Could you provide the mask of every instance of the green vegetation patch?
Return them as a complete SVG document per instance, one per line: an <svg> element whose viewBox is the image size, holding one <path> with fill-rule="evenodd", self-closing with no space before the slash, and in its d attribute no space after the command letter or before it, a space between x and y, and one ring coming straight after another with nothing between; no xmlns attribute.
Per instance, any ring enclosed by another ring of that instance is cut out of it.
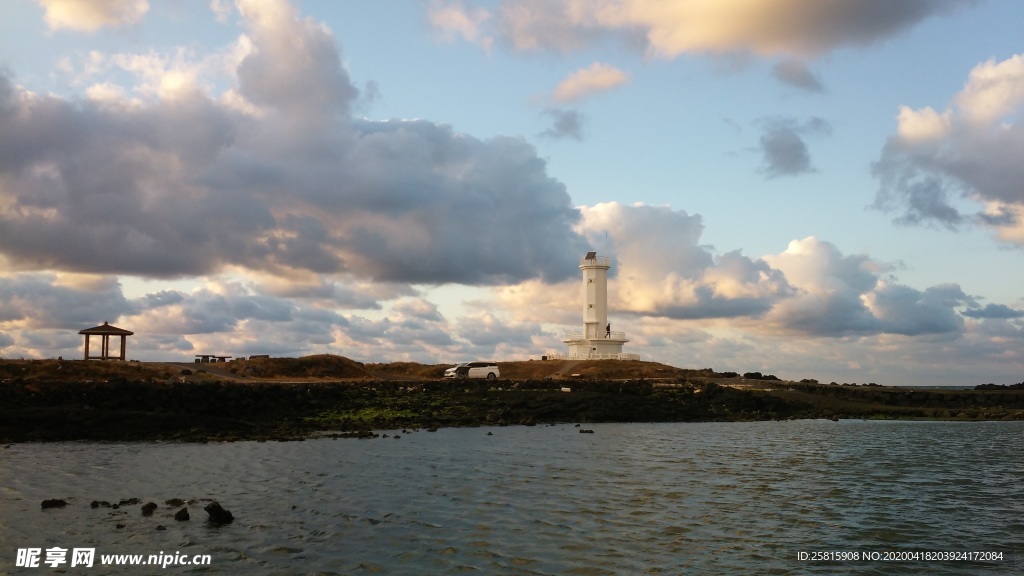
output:
<svg viewBox="0 0 1024 576"><path fill-rule="evenodd" d="M339 423L347 421L360 421L368 423L414 419L419 415L411 410L405 409L395 409L387 407L364 407L357 409L323 411L315 416L305 417L306 421L315 422L319 424Z"/></svg>

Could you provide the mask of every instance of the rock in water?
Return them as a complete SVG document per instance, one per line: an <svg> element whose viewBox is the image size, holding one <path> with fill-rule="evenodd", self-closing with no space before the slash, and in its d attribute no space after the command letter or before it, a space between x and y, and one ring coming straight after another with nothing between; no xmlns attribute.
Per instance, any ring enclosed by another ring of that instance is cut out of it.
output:
<svg viewBox="0 0 1024 576"><path fill-rule="evenodd" d="M48 499L41 502L41 509L55 508L59 508L63 507L67 505L67 501L60 499Z"/></svg>
<svg viewBox="0 0 1024 576"><path fill-rule="evenodd" d="M152 513L158 508L157 504L153 502L150 502L142 506L141 510L143 515L146 516L152 515Z"/></svg>
<svg viewBox="0 0 1024 576"><path fill-rule="evenodd" d="M174 514L174 519L178 521L186 521L190 520L190 516L187 508L183 508Z"/></svg>
<svg viewBox="0 0 1024 576"><path fill-rule="evenodd" d="M231 523L234 519L232 514L230 511L226 510L217 502L212 502L203 509L208 513L210 521L215 523L224 524Z"/></svg>

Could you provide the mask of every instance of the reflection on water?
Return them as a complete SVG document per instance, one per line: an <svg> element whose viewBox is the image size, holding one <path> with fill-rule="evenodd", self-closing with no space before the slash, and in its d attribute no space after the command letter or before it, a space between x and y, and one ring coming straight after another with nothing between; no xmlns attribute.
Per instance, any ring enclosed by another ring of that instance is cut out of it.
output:
<svg viewBox="0 0 1024 576"><path fill-rule="evenodd" d="M113 443L20 444L0 451L0 573L33 573L14 566L18 547L95 547L98 554L211 554L213 563L203 573L308 574L421 574L474 572L484 574L794 573L961 574L1021 572L1024 525L1024 423L855 422L806 421L745 423L588 425L595 434L580 434L574 426L447 429L369 440L312 440L307 442L200 444ZM814 563L798 561L798 551L1003 551L1004 562L872 562ZM216 527L205 522L204 499L218 500L237 517L233 524ZM132 497L161 505L152 517L143 517L138 506L90 509L91 500L117 501ZM169 498L193 499L190 522L175 522ZM129 569L97 566L90 569L63 567L66 573L128 573ZM41 511L39 502L52 497L68 500L67 508Z"/></svg>

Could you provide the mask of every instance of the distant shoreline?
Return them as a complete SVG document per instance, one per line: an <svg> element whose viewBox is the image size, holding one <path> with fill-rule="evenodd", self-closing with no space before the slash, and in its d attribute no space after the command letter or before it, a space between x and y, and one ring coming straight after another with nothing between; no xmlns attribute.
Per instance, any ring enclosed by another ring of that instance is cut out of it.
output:
<svg viewBox="0 0 1024 576"><path fill-rule="evenodd" d="M162 441L195 442L249 440L299 440L326 432L365 438L372 430L569 423L628 422L704 422L809 419L1024 420L1024 390L949 390L868 386L845 386L775 381L722 384L722 379L694 377L687 379L535 379L461 380L425 379L282 382L266 380L180 379L171 381L113 376L103 380L54 376L34 378L10 377L0 378L0 443L83 440L106 441Z"/></svg>

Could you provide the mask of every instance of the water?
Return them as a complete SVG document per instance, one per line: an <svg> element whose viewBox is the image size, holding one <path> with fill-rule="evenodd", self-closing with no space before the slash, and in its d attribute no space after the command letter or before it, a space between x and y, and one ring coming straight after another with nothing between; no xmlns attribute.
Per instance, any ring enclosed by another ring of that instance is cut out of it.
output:
<svg viewBox="0 0 1024 576"><path fill-rule="evenodd" d="M795 422L583 425L595 434L581 434L572 426L423 430L393 439L207 444L111 443L18 444L0 451L0 574L53 573L51 567L16 568L17 548L94 547L99 554L210 554L209 567L61 567L66 574L180 573L245 574L788 574L800 573L931 574L1021 573L1024 568L1024 422L962 423L918 422L799 421ZM1002 551L1003 562L867 561L811 562L798 559L801 551L879 552L908 551ZM208 525L202 502L190 505L191 522L176 522L165 499L217 499L237 517L233 525ZM161 505L152 517L143 517L138 506L90 509L90 500L115 501L132 497ZM40 510L41 500L66 498L66 509Z"/></svg>

